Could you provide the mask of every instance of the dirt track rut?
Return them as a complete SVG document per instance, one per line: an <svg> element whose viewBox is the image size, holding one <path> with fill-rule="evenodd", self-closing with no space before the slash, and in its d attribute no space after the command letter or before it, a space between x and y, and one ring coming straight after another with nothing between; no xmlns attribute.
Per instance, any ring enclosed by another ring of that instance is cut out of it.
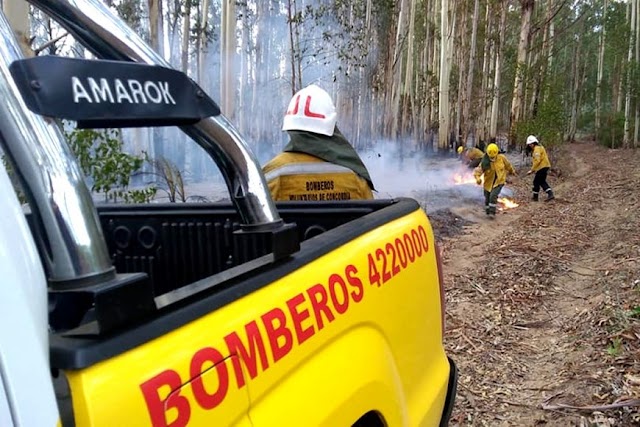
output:
<svg viewBox="0 0 640 427"><path fill-rule="evenodd" d="M562 174L549 178L558 198L551 202L529 202L531 177L524 177L515 181L516 197L522 206L498 216L495 221L485 220L480 206L457 209L456 214L475 222L461 235L443 241L448 306L446 344L460 371L458 398L451 425L505 426L640 425L640 410L633 399L640 399L640 312L636 317L634 310L640 306L640 217L637 186L640 181L640 154L632 151L611 151L586 143L570 145L553 155L554 165Z"/></svg>

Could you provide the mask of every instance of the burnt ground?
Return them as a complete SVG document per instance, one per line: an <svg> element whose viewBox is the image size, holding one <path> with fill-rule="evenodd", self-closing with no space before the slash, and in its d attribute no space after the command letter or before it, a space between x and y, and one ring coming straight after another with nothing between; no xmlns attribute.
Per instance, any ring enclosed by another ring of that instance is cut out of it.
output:
<svg viewBox="0 0 640 427"><path fill-rule="evenodd" d="M448 353L456 362L460 373L457 399L451 422L451 426L621 426L640 425L640 185L640 151L604 149L591 143L576 143L564 147L552 155L554 173L549 180L558 198L550 203L529 201L532 176L526 176L526 165L519 168L520 176L511 184L519 207L498 214L495 220L486 220L480 204L470 203L448 210L429 213L443 256L447 306L445 345Z"/></svg>
<svg viewBox="0 0 640 427"><path fill-rule="evenodd" d="M430 222L437 240L441 241L445 239L454 237L464 232L465 228L474 224L474 221L462 217L456 214L449 209L442 209L429 214Z"/></svg>

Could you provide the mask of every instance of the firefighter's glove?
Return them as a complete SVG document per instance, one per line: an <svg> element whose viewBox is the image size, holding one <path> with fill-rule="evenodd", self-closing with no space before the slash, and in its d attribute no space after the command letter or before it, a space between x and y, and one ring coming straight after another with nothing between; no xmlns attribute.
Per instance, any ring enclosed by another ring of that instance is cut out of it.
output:
<svg viewBox="0 0 640 427"><path fill-rule="evenodd" d="M476 181L477 185L481 185L482 183L482 182L481 178L477 178Z"/></svg>

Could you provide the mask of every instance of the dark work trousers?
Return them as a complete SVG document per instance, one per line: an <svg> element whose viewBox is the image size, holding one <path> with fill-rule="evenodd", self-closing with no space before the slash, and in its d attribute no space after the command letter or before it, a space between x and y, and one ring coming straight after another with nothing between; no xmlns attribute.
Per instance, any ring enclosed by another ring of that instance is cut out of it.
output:
<svg viewBox="0 0 640 427"><path fill-rule="evenodd" d="M546 192L550 192L550 186L546 180L549 169L548 167L540 169L536 172L533 181L533 190L534 198L539 193L540 187Z"/></svg>
<svg viewBox="0 0 640 427"><path fill-rule="evenodd" d="M490 214L495 215L496 213L498 198L501 191L504 185L499 185L494 187L491 192L484 190L485 202L485 210L488 215Z"/></svg>

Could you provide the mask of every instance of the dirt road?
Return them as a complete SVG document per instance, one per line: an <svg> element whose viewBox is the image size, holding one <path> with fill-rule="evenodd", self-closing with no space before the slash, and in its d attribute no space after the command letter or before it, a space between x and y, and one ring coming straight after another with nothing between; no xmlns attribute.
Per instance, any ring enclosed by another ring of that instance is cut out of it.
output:
<svg viewBox="0 0 640 427"><path fill-rule="evenodd" d="M474 223L464 227L461 234L451 237L441 234L447 294L447 330L445 338L448 353L456 360L460 371L458 395L451 426L498 426L627 426L640 424L640 151L603 149L591 143L569 144L552 157L557 176L549 177L558 199L549 203L529 201L531 177L525 177L526 169L519 170L522 178L515 181L516 197L521 203L519 207L501 214L493 221L485 219L480 206L454 210L455 214Z"/></svg>

